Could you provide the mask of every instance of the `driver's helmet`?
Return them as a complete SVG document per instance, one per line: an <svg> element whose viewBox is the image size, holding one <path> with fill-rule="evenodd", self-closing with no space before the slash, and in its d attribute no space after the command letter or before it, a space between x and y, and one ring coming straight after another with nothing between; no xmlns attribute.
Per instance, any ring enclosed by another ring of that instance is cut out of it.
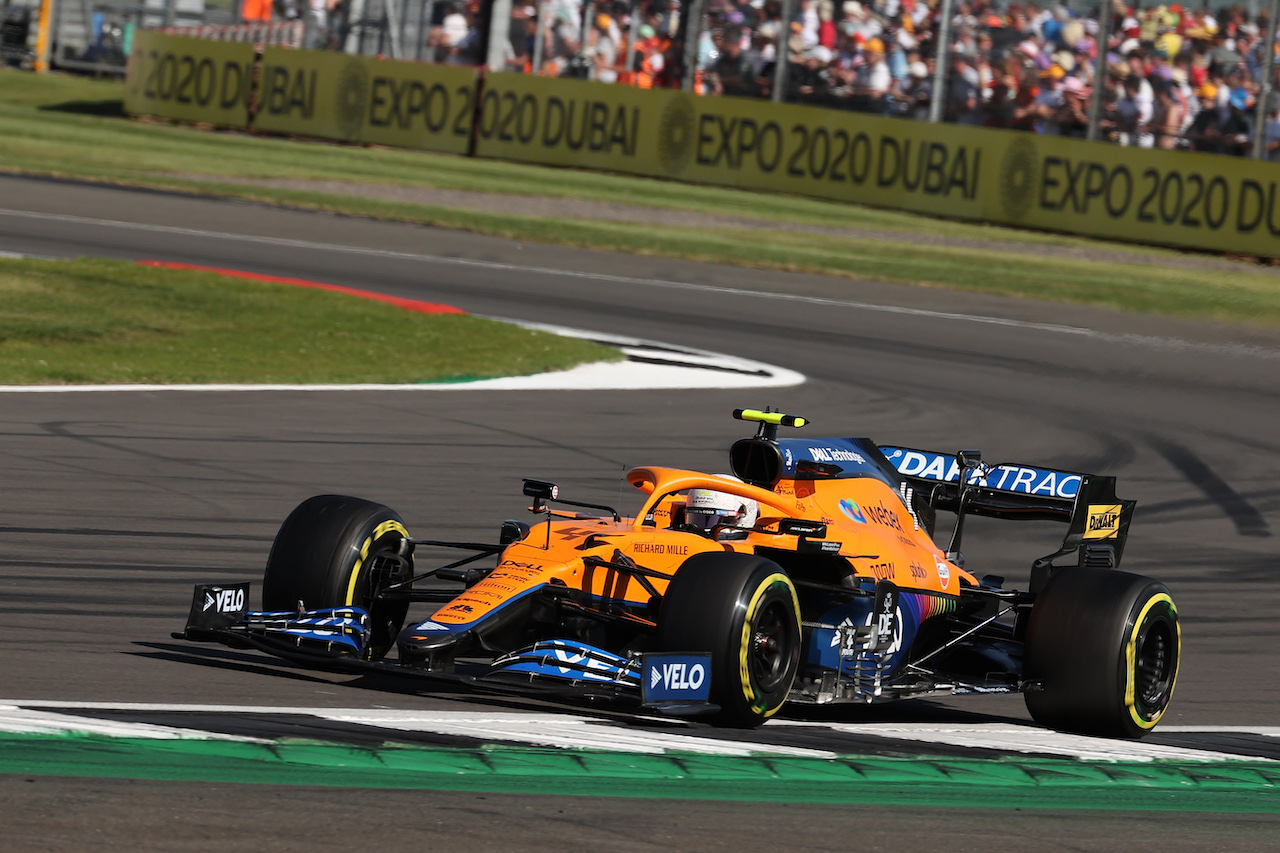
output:
<svg viewBox="0 0 1280 853"><path fill-rule="evenodd" d="M718 526L728 526L742 528L752 528L758 516L758 503L754 500L706 488L696 488L687 493L685 515L686 523L709 533ZM731 475L715 475L724 479L742 482L738 478Z"/></svg>

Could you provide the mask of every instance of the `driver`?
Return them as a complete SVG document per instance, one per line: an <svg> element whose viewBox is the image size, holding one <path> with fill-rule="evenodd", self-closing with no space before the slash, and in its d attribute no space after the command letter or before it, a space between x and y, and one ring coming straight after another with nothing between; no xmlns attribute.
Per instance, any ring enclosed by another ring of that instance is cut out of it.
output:
<svg viewBox="0 0 1280 853"><path fill-rule="evenodd" d="M746 535L746 531L753 527L758 516L758 503L754 500L706 488L689 490L686 500L685 519L687 525L709 536L715 535L716 527L738 528L736 530L722 531L717 538L723 538ZM718 475L730 479L738 480L728 475Z"/></svg>

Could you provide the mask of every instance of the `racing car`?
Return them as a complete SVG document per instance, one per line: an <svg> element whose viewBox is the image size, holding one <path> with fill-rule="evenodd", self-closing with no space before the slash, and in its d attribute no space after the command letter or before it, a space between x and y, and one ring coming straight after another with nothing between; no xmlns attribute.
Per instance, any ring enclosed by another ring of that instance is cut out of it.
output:
<svg viewBox="0 0 1280 853"><path fill-rule="evenodd" d="M736 409L734 418L755 424L755 434L735 441L729 452L730 475L637 466L625 478L642 496L635 515L563 497L554 483L529 479L522 484L533 518L502 523L496 544L414 539L397 513L379 503L327 494L305 500L284 521L267 556L260 611L249 610L249 584L197 584L185 630L174 637L258 649L310 667L383 672L491 687L619 699L656 713L702 716L719 726L756 727L787 706L872 703L941 694L1022 693L1032 719L1055 730L1139 738L1160 722L1174 689L1180 654L1179 614L1167 588L1156 580L1118 570L1136 502L1115 496L1115 478L1019 464L985 464L976 450L947 453L876 444L867 438L779 438L779 428L802 429L807 419L769 410ZM1005 589L1002 577L970 573L961 552L967 517L1062 522L1067 530L1059 549L1032 562L1028 589ZM425 571L415 562L415 548L463 551L460 559ZM938 531L940 513L954 518Z"/></svg>

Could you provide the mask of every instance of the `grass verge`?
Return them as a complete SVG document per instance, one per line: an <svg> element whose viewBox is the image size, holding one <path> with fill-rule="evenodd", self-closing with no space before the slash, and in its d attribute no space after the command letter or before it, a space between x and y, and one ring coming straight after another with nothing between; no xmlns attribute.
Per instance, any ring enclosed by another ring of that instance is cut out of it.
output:
<svg viewBox="0 0 1280 853"><path fill-rule="evenodd" d="M151 268L123 261L99 260L51 261L0 259L0 384L187 384L228 383L315 384L439 382L536 373L621 357L617 350L467 315L422 314L344 294L225 277L214 273Z"/></svg>
<svg viewBox="0 0 1280 853"><path fill-rule="evenodd" d="M1242 263L1234 270L1207 270L1178 264L1179 253L1163 249L949 221L820 200L391 149L364 148L233 133L212 133L193 128L128 120L121 111L122 84L57 75L35 75L0 71L0 169L217 194L274 203L457 228L517 239L765 268L873 278L904 283L1270 326L1280 325L1280 276ZM269 188L240 183L261 178L295 178L567 197L802 224L867 228L902 233L893 241L780 231L678 227L462 210L336 194ZM1116 250L1150 256L1157 264L1036 256L1037 246ZM911 242L911 234L923 234L1021 245L1014 250L927 245Z"/></svg>

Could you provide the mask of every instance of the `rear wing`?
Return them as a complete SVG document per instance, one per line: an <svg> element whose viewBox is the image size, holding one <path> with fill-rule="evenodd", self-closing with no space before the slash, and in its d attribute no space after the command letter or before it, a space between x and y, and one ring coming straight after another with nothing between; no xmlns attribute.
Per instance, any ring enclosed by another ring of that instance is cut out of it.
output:
<svg viewBox="0 0 1280 853"><path fill-rule="evenodd" d="M959 455L895 447L879 448L904 481L935 509L957 513L1006 519L1061 521L1069 525L1060 551L1037 560L1033 566L1033 587L1038 569L1045 573L1053 564L1053 560L1074 552L1079 553L1079 565L1100 568L1115 568L1120 562L1136 502L1115 497L1116 478L1009 463L992 466L970 462L967 469ZM965 471L966 488L961 488L961 471Z"/></svg>

